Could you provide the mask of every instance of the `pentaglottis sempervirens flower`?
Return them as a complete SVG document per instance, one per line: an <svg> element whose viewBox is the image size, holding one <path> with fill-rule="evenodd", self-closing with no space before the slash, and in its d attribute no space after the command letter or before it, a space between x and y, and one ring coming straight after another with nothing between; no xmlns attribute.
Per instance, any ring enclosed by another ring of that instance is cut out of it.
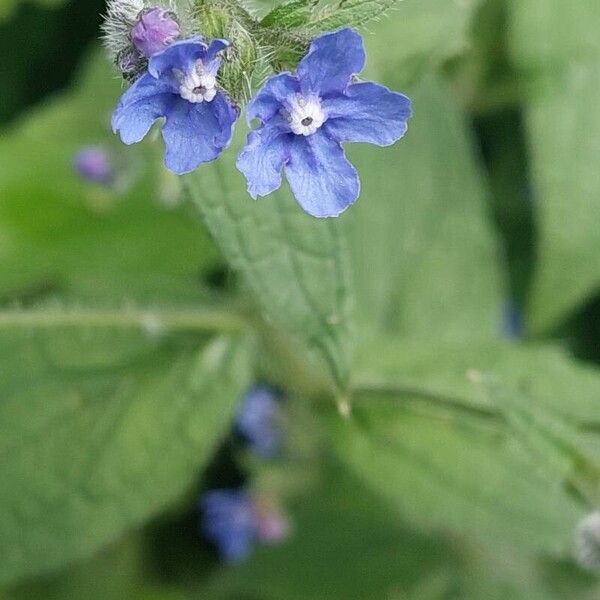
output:
<svg viewBox="0 0 600 600"><path fill-rule="evenodd" d="M227 563L238 564L248 558L257 542L271 545L281 543L290 534L290 524L275 498L267 496L252 496L243 489L213 489L205 492L200 499L200 530L205 537L215 545L222 559Z"/></svg>
<svg viewBox="0 0 600 600"><path fill-rule="evenodd" d="M153 55L149 61L148 72L141 76L123 95L113 114L112 123L113 131L119 134L124 143L129 144L139 142L145 137L155 120L162 117L166 118L162 133L166 148L165 163L168 169L177 174L190 172L203 163L213 160L229 145L238 112L223 92L218 89L216 77L220 64L220 52L227 48L228 44L225 40L214 40L208 45L196 38L173 43L163 51Z"/></svg>
<svg viewBox="0 0 600 600"><path fill-rule="evenodd" d="M218 489L208 491L201 497L200 506L201 512L200 527L206 538L215 544L224 560L230 563L238 563L243 561L251 552L257 536L257 522L255 510L250 496L242 490L234 489Z"/></svg>
<svg viewBox="0 0 600 600"><path fill-rule="evenodd" d="M411 112L410 99L372 82L355 82L354 78L365 66L365 54L360 34L347 28L316 38L294 74L282 73L269 79L247 108L247 121L260 120L260 126L249 134L247 144L238 157L237 166L247 178L248 190L252 197L265 196L280 187L282 168L298 202L307 213L317 217L336 217L359 197L360 182L356 171L345 155L341 144L345 142L366 142L384 146L392 144L404 135Z"/></svg>
<svg viewBox="0 0 600 600"><path fill-rule="evenodd" d="M236 429L248 443L251 450L263 458L272 458L277 457L282 449L284 435L283 426L283 418L280 398L276 391L266 386L254 386L246 393L236 417Z"/></svg>

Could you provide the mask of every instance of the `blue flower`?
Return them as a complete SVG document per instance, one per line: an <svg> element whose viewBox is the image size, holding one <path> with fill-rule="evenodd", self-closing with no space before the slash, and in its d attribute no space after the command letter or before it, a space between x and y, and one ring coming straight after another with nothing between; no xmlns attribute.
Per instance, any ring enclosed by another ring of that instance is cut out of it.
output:
<svg viewBox="0 0 600 600"><path fill-rule="evenodd" d="M246 559L250 554L257 539L258 531L257 517L252 500L245 492L235 489L215 489L205 493L200 500L201 517L200 524L201 530L207 539L215 544L223 560L230 563L237 564Z"/></svg>
<svg viewBox="0 0 600 600"><path fill-rule="evenodd" d="M237 112L225 95L217 89L216 76L220 63L219 53L229 45L225 40L213 40L208 47L197 38L173 43L163 51L152 56L149 62L148 72L142 76L125 92L113 114L112 123L114 133L119 133L123 143L130 144L141 141L157 118L166 117L162 132L166 148L165 163L168 169L178 174L190 172L201 164L215 159L230 143Z"/></svg>
<svg viewBox="0 0 600 600"><path fill-rule="evenodd" d="M354 168L347 159L341 146L342 142L367 142L382 146L390 145L404 135L411 112L410 99L372 82L354 82L353 76L363 70L365 55L362 40L358 33L348 28L316 38L312 43L308 53L299 64L295 74L282 73L269 79L247 108L247 120L260 119L261 125L249 134L247 144L238 157L237 166L247 178L249 194L254 198L266 195L280 187L282 167L297 201L305 211L316 217L337 216L358 198L360 187L359 178Z"/></svg>
<svg viewBox="0 0 600 600"><path fill-rule="evenodd" d="M505 302L502 324L502 333L507 339L514 340L518 340L523 337L524 331L523 313L519 306L512 301Z"/></svg>
<svg viewBox="0 0 600 600"><path fill-rule="evenodd" d="M277 456L281 449L283 433L281 426L282 419L280 402L275 391L265 386L257 386L249 390L244 397L242 404L236 418L236 427L239 432L248 442L252 450L261 457L270 458Z"/></svg>
<svg viewBox="0 0 600 600"><path fill-rule="evenodd" d="M89 182L107 185L113 182L114 176L113 167L110 158L107 153L103 148L96 146L89 146L79 150L74 159L73 164L75 170L82 179Z"/></svg>

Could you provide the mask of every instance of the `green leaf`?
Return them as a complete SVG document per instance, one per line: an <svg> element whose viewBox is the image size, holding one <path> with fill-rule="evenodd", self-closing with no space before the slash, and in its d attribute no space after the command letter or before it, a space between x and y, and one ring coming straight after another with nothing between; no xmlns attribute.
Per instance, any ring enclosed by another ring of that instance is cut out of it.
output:
<svg viewBox="0 0 600 600"><path fill-rule="evenodd" d="M121 90L101 55L92 59L74 88L28 114L0 142L3 161L0 177L0 303L25 307L0 310L0 457L0 475L4 482L0 491L0 582L6 583L84 558L173 502L190 485L228 427L235 405L249 379L245 348L239 342L216 340L198 357L198 347L206 342L205 332L238 331L246 326L226 311L200 307L199 301L208 298L199 279L222 260L189 207L161 205L160 191L166 172L156 164L161 145L144 144L125 149L109 130L109 116ZM87 144L102 144L131 181L128 189L101 188L79 181L71 166L76 150Z"/></svg>
<svg viewBox="0 0 600 600"><path fill-rule="evenodd" d="M254 294L266 319L287 332L323 364L338 387L343 389L347 383L350 348L348 332L349 323L348 304L351 294L347 273L345 241L335 220L316 219L303 212L286 187L265 198L254 201L247 195L243 178L233 165L244 133L238 126L238 135L231 148L217 161L185 177L188 191L203 219L230 264L242 274L245 282Z"/></svg>
<svg viewBox="0 0 600 600"><path fill-rule="evenodd" d="M532 157L533 189L538 244L537 267L531 291L528 317L533 331L549 330L581 306L600 287L600 267L597 260L600 244L596 223L600 214L600 182L597 176L600 130L600 108L589 100L600 95L600 48L596 33L600 25L600 5L594 0L577 0L570 3L568 11L560 0L518 0L512 3L513 15L511 36L513 56L527 81L526 120Z"/></svg>
<svg viewBox="0 0 600 600"><path fill-rule="evenodd" d="M365 145L348 147L348 152L361 176L362 196L345 219L355 274L359 313L364 321L404 335L422 335L458 339L494 336L499 328L502 302L503 276L494 232L488 217L486 203L488 193L475 156L464 118L448 88L435 78L427 78L409 93L415 109L406 136L390 148L377 148ZM396 79L389 75L384 82L397 90Z"/></svg>
<svg viewBox="0 0 600 600"><path fill-rule="evenodd" d="M592 510L600 501L600 464L587 449L581 436L574 426L566 421L536 398L504 383L499 381L493 376L478 373L474 375L477 383L482 386L494 404L499 406L507 421L524 446L543 468L547 469L550 474L565 481L567 486L580 496L583 503L587 503Z"/></svg>
<svg viewBox="0 0 600 600"><path fill-rule="evenodd" d="M24 0L0 0L0 22L11 17L18 5L24 3ZM49 9L61 6L65 0L29 0L33 3Z"/></svg>
<svg viewBox="0 0 600 600"><path fill-rule="evenodd" d="M143 584L144 578L143 568L144 554L140 535L130 536L105 548L90 559L73 565L62 571L54 572L18 585L11 589L7 596L7 600L123 600L123 598L137 598L136 593Z"/></svg>
<svg viewBox="0 0 600 600"><path fill-rule="evenodd" d="M189 487L229 426L238 399L249 381L246 345L222 337L208 344L198 357L195 338L148 339L147 335L101 329L95 334L88 329L30 329L0 336L0 394L3 399L0 410L0 476L3 482L0 491L0 583L4 584L84 558L172 503ZM139 338L145 335L145 347Z"/></svg>
<svg viewBox="0 0 600 600"><path fill-rule="evenodd" d="M234 569L220 570L201 587L196 596L224 600L229 598L256 597L265 600L301 600L308 598L339 600L395 597L388 594L394 588L411 589L441 569L448 570L446 588L450 586L460 562L447 540L419 533L388 510L383 502L350 473L336 465L328 464L315 484L310 485L291 505L294 529L288 540L276 547L258 548L246 563Z"/></svg>
<svg viewBox="0 0 600 600"><path fill-rule="evenodd" d="M571 360L564 351L550 347L521 347L497 342L450 344L418 340L377 338L359 349L352 417L348 423L334 420L334 445L341 460L346 461L367 483L394 502L403 514L422 524L461 531L499 545L566 553L570 547L578 519L599 500L600 462L597 458L597 399L600 392L600 372Z"/></svg>
<svg viewBox="0 0 600 600"><path fill-rule="evenodd" d="M367 72L375 79L388 79L401 90L409 83L414 83L425 75L430 74L439 63L466 50L469 44L469 26L476 9L480 4L480 0L462 0L458 2L449 2L445 0L409 0L399 2L377 23L369 22L368 32L364 37L367 49ZM367 22L371 15L364 15Z"/></svg>
<svg viewBox="0 0 600 600"><path fill-rule="evenodd" d="M469 373L478 372L496 376L502 381L527 391L528 396L534 397L547 410L562 416L572 424L592 428L598 425L598 396L600 392L600 374L597 368L577 362L559 347L537 344L521 346L495 340L481 341L467 340L459 343L414 339L403 339L375 336L358 346L355 379L358 386L362 387L362 382L380 389L413 391L420 390L431 396L455 401L487 412L493 405L485 394L469 380Z"/></svg>
<svg viewBox="0 0 600 600"><path fill-rule="evenodd" d="M393 396L382 396L376 401L372 398L355 406L352 417L347 420L337 419L333 427L333 443L339 457L371 487L389 499L406 518L425 527L467 534L491 547L512 548L524 555L532 550L561 553L568 551L578 520L584 511L563 487L561 480L547 476L521 447L516 447L504 432L487 424L442 414L419 414L401 406Z"/></svg>
<svg viewBox="0 0 600 600"><path fill-rule="evenodd" d="M384 14L401 0L335 0L332 2L327 2L324 6L316 9L306 29L313 33L332 31L341 27L347 26L352 27L361 26L370 21L381 18Z"/></svg>
<svg viewBox="0 0 600 600"><path fill-rule="evenodd" d="M279 27L285 29L290 29L304 25L309 21L311 14L311 3L307 0L296 0L277 6L270 11L261 19L260 24L265 27Z"/></svg>
<svg viewBox="0 0 600 600"><path fill-rule="evenodd" d="M287 503L294 528L289 538L277 546L257 547L247 561L233 569L216 569L206 577L198 574L198 557L192 556L183 564L178 565L185 580L196 579L190 588L190 597L229 600L245 597L267 600L302 600L309 598L332 600L370 600L374 598L417 600L439 600L447 598L537 600L564 597L541 586L539 567L533 560L507 553L488 554L480 544L472 545L463 537L450 537L417 528L416 523L404 520L358 478L329 456L319 454L319 468L312 467L312 484L303 478L302 493ZM572 593L573 598L585 597Z"/></svg>

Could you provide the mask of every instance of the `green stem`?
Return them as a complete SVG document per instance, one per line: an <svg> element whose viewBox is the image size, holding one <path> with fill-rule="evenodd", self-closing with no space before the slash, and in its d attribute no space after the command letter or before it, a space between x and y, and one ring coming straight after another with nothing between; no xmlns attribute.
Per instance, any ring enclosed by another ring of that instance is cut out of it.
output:
<svg viewBox="0 0 600 600"><path fill-rule="evenodd" d="M50 328L55 327L105 327L153 330L172 330L239 332L248 328L249 321L241 315L231 312L214 309L124 309L120 310L75 308L41 308L29 310L10 310L0 311L0 329L23 327Z"/></svg>

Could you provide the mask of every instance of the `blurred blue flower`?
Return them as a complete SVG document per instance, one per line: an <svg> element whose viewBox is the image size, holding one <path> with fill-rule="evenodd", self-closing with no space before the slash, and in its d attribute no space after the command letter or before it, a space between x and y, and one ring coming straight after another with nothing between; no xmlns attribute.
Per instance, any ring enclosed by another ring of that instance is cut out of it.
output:
<svg viewBox="0 0 600 600"><path fill-rule="evenodd" d="M249 556L256 541L258 532L257 518L253 503L249 496L243 491L235 489L217 489L206 492L200 499L201 518L200 523L201 530L208 540L214 543L224 561L235 564L242 562Z"/></svg>
<svg viewBox="0 0 600 600"><path fill-rule="evenodd" d="M410 99L372 82L354 82L352 77L363 69L366 57L359 33L347 28L315 38L294 74L282 73L269 79L247 108L247 120L260 119L260 126L249 134L247 144L238 157L237 165L248 181L248 191L253 198L266 195L280 187L282 167L298 203L308 213L317 217L337 216L358 198L360 187L358 175L346 157L341 144L345 142L366 142L384 146L392 144L404 135L411 112Z"/></svg>
<svg viewBox="0 0 600 600"><path fill-rule="evenodd" d="M236 416L236 428L248 443L253 452L265 458L271 458L278 455L281 450L283 438L281 406L278 394L271 388L264 386L257 386L250 389L243 398L242 404Z"/></svg>
<svg viewBox="0 0 600 600"><path fill-rule="evenodd" d="M114 180L114 173L112 163L108 154L104 149L98 146L89 146L80 149L75 156L73 162L73 166L78 175L85 181L105 185L109 185Z"/></svg>
<svg viewBox="0 0 600 600"><path fill-rule="evenodd" d="M131 40L136 49L147 58L163 50L178 38L180 34L180 28L173 12L158 7L142 11L131 31Z"/></svg>
<svg viewBox="0 0 600 600"><path fill-rule="evenodd" d="M162 132L166 148L165 163L168 169L178 174L190 172L201 164L215 159L230 144L234 124L238 114L226 96L217 88L216 77L220 64L219 53L228 46L228 42L214 39L208 46L197 38L173 43L166 49L150 58L148 72L140 77L123 95L113 114L112 123L113 131L120 134L121 140L127 144L139 142L145 137L155 120L161 117L167 117Z"/></svg>
<svg viewBox="0 0 600 600"><path fill-rule="evenodd" d="M518 340L522 338L524 330L523 315L521 309L512 301L505 302L502 326L502 334L507 338L511 340Z"/></svg>

